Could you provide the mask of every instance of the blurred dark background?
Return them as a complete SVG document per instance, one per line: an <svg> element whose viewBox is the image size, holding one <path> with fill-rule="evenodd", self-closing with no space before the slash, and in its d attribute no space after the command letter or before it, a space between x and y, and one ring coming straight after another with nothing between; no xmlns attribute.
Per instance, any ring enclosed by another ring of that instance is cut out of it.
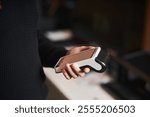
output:
<svg viewBox="0 0 150 117"><path fill-rule="evenodd" d="M107 72L112 76L113 82L107 84L103 84L104 88L111 93L118 99L150 99L150 72L149 68L150 64L150 40L150 27L150 23L148 22L150 19L150 0L39 0L39 13L40 11L39 30L56 45L63 46L86 45L94 45L103 47L109 51L110 55L110 59L107 64L108 64L108 68ZM63 40L51 40L50 36L46 34L51 34L60 31L65 31L63 30L71 32L70 39Z"/></svg>
<svg viewBox="0 0 150 117"><path fill-rule="evenodd" d="M86 40L84 41L93 41L101 44L103 42L107 43L108 47L112 47L117 49L122 52L128 52L136 50L141 49L141 47L143 32L145 13L146 0L91 0L41 0L41 13L43 21L42 24L41 29L44 30L50 30L67 29L65 28L72 30L74 34L77 38L84 39Z"/></svg>

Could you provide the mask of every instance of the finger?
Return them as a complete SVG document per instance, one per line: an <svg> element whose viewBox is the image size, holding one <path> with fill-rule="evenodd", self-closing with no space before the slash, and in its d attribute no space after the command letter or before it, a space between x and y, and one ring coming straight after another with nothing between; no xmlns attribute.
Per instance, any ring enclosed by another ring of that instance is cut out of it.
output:
<svg viewBox="0 0 150 117"><path fill-rule="evenodd" d="M84 46L84 48L89 48L92 49L97 47L94 46Z"/></svg>
<svg viewBox="0 0 150 117"><path fill-rule="evenodd" d="M81 46L80 49L80 51L82 51L90 49L95 49L95 47L93 46Z"/></svg>
<svg viewBox="0 0 150 117"><path fill-rule="evenodd" d="M77 78L77 76L74 71L71 67L71 65L70 64L66 64L66 69L67 71L70 75L71 76L74 78Z"/></svg>
<svg viewBox="0 0 150 117"><path fill-rule="evenodd" d="M72 64L71 66L75 74L76 74L81 77L85 76L85 73L79 68L77 64Z"/></svg>
<svg viewBox="0 0 150 117"><path fill-rule="evenodd" d="M80 73L78 73L82 70L75 64L71 64L70 66L74 72L77 76L80 76Z"/></svg>
<svg viewBox="0 0 150 117"><path fill-rule="evenodd" d="M88 46L89 49L95 49L97 47L92 46Z"/></svg>
<svg viewBox="0 0 150 117"><path fill-rule="evenodd" d="M90 71L90 68L84 68L84 72L87 73L91 72Z"/></svg>
<svg viewBox="0 0 150 117"><path fill-rule="evenodd" d="M63 74L67 80L70 80L71 78L68 74L65 69L64 69L62 73L63 73Z"/></svg>

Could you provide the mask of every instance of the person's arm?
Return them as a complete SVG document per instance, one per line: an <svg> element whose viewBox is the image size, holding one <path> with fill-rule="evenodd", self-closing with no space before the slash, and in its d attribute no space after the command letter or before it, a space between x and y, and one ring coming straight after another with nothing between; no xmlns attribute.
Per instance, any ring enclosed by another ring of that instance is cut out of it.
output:
<svg viewBox="0 0 150 117"><path fill-rule="evenodd" d="M52 42L45 37L44 36L44 35L39 32L38 33L39 49L39 53L42 65L45 67L54 67L57 62L62 56L66 55L67 51L65 48L61 47L57 47L52 44Z"/></svg>

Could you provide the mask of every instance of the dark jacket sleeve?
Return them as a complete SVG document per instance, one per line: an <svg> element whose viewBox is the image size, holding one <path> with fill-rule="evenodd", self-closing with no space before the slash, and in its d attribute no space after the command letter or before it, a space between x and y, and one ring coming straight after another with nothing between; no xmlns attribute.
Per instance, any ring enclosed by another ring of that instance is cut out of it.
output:
<svg viewBox="0 0 150 117"><path fill-rule="evenodd" d="M44 66L42 67L54 67L57 62L58 61L60 57L64 56L67 52L67 51L66 49L62 47L58 47L54 46L54 44L49 40L45 37L44 36L42 33L38 32L38 37L39 49L39 53L42 65Z"/></svg>

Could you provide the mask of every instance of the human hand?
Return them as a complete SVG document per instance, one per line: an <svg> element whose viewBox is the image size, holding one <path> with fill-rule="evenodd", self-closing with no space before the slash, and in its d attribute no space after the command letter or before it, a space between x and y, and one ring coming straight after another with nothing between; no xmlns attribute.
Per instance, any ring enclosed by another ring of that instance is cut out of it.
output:
<svg viewBox="0 0 150 117"><path fill-rule="evenodd" d="M65 67L62 71L63 75L67 78L66 79L70 80L68 79L80 77L84 77L85 75L86 74L90 72L90 68L86 67L87 68L82 69L76 64L75 63L71 64L72 63L67 63ZM95 48L96 47L90 46L82 46L78 47L75 47L69 50L67 54L67 55L76 54L82 51Z"/></svg>

